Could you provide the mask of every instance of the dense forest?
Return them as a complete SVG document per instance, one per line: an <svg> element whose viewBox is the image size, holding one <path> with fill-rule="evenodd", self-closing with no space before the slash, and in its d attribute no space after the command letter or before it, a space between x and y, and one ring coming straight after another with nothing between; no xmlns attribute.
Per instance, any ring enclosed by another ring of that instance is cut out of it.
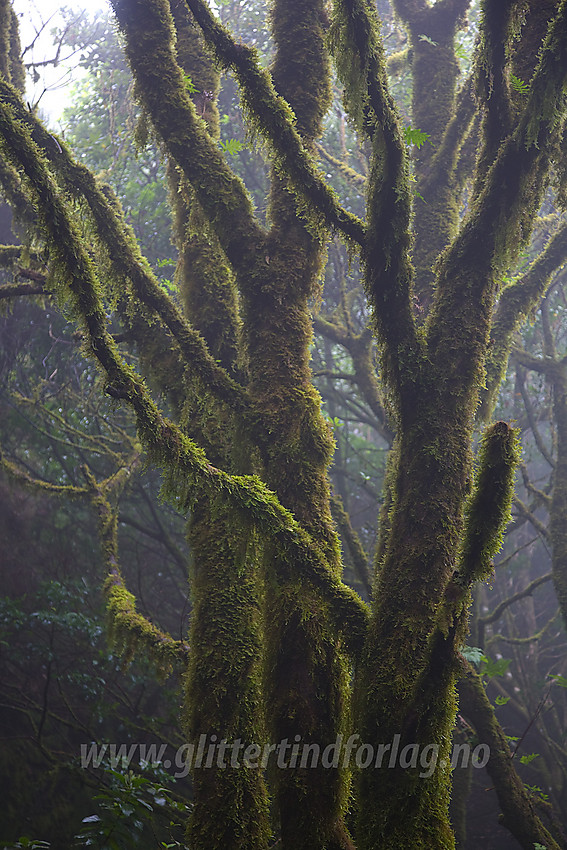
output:
<svg viewBox="0 0 567 850"><path fill-rule="evenodd" d="M449 850L556 850L567 847L567 247L567 0L112 0L104 13L65 8L55 24L37 17L30 39L11 0L0 0L0 790L0 847L231 850ZM42 112L43 73L63 61L81 67L58 122ZM35 44L49 35L51 48L39 59Z"/></svg>

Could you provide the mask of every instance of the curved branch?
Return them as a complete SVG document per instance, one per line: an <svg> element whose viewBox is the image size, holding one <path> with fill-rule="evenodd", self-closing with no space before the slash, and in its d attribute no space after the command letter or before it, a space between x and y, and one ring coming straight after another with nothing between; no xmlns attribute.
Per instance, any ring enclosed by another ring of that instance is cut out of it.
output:
<svg viewBox="0 0 567 850"><path fill-rule="evenodd" d="M552 579L552 573L550 572L530 582L522 591L520 591L500 603L487 615L478 618L478 623L483 625L483 626L497 621L501 617L505 610L517 601L533 594L534 590L541 585Z"/></svg>
<svg viewBox="0 0 567 850"><path fill-rule="evenodd" d="M522 781L515 770L511 752L505 735L496 718L481 679L469 663L462 660L462 676L459 687L461 702L461 711L473 725L481 743L488 745L490 754L489 760L486 768L493 782L504 817L504 824L515 837L523 848L533 848L536 843L542 844L549 850L560 850L560 846L544 826L537 814L532 800Z"/></svg>
<svg viewBox="0 0 567 850"><path fill-rule="evenodd" d="M263 483L253 476L234 476L214 467L209 463L203 451L172 422L162 415L141 379L122 358L107 328L107 321L100 297L100 287L91 261L83 249L77 232L36 147L24 127L13 119L9 107L4 105L0 112L0 131L7 154L18 163L26 175L36 200L53 261L53 276L61 299L69 303L82 323L93 355L99 362L107 376L106 392L114 398L127 401L136 414L140 438L152 460L164 470L166 493L175 494L187 508L203 492L222 495L241 515L242 521L255 523L272 537L280 553L291 551L304 572L304 578L316 587L329 604L334 627L344 637L346 649L355 654L361 650L367 629L368 611L359 596L339 580L329 568L327 560L309 535Z"/></svg>
<svg viewBox="0 0 567 850"><path fill-rule="evenodd" d="M181 641L177 641L154 625L136 610L135 598L126 588L119 568L117 526L117 510L113 510L108 498L111 492L115 497L124 487L130 475L130 468L139 461L138 453L129 467L123 467L114 475L102 482L98 482L87 468L83 468L93 504L98 514L101 542L107 573L103 588L107 601L110 637L112 642L123 656L125 666L129 664L138 648L142 647L164 677L169 673L174 663L179 662L186 666L189 656L189 646Z"/></svg>
<svg viewBox="0 0 567 850"><path fill-rule="evenodd" d="M497 280L514 259L531 231L545 188L552 154L557 140L565 107L563 90L567 75L567 2L563 0L551 24L532 83L526 108L516 130L501 146L497 157L487 176L483 189L456 239L443 257L439 272L437 295L429 322L428 339L429 354L435 364L443 371L446 389L452 394L453 401L463 408L463 399L455 388L463 386L463 379L472 388L482 384L483 357L490 328L490 306L496 292ZM459 355L455 357L454 326L459 327Z"/></svg>
<svg viewBox="0 0 567 850"><path fill-rule="evenodd" d="M527 370L534 371L540 374L548 375L554 371L557 367L557 363L553 359L532 355L519 347L515 346L511 348L511 353L514 360Z"/></svg>
<svg viewBox="0 0 567 850"><path fill-rule="evenodd" d="M138 247L117 210L117 202L108 187L103 191L90 171L84 166L74 161L64 141L60 140L54 146L54 137L46 131L34 115L27 110L13 88L0 79L0 98L13 109L15 117L28 127L32 136L70 193L77 198L86 200L103 244L110 256L118 275L122 275L132 282L135 291L141 301L158 314L178 344L188 368L201 379L209 391L236 411L242 413L249 408L242 387L228 375L212 356L203 338L184 318L164 291L141 255Z"/></svg>
<svg viewBox="0 0 567 850"><path fill-rule="evenodd" d="M197 121L193 106L184 92L183 80L171 47L171 30L165 3L160 0L112 0L120 24L127 36L129 58L153 121L172 154L197 192L202 205L217 231L224 250L236 271L248 271L261 247L263 232L254 218L250 201L241 182L228 167L219 148L207 138ZM242 102L256 129L270 145L274 153L276 169L288 177L301 205L306 205L308 213L324 220L328 226L338 229L357 244L363 245L365 236L364 225L357 217L343 209L304 146L293 122L293 113L285 100L277 95L268 72L260 66L255 49L236 43L201 0L187 0L187 4L221 65L234 71L241 89ZM168 79L168 91L164 92L163 77Z"/></svg>
<svg viewBox="0 0 567 850"><path fill-rule="evenodd" d="M490 354L487 363L486 391L483 397L481 416L485 419L489 417L495 402L496 393L506 371L513 336L532 309L536 306L547 291L554 272L567 260L567 222L564 222L552 236L541 253L521 277L503 289L492 321Z"/></svg>
<svg viewBox="0 0 567 850"><path fill-rule="evenodd" d="M498 633L491 635L487 642L487 646L490 646L496 642L501 641L505 643L517 645L526 645L530 643L539 641L545 634L561 614L558 608L556 613L549 619L539 631L531 635L524 637L511 637Z"/></svg>

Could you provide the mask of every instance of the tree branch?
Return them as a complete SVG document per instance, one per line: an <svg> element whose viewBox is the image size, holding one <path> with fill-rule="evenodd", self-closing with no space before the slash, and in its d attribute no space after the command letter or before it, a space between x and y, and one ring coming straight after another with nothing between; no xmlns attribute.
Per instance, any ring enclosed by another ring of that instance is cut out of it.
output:
<svg viewBox="0 0 567 850"><path fill-rule="evenodd" d="M122 358L107 328L107 318L100 299L100 287L91 261L83 249L79 236L33 142L24 127L13 119L8 106L0 108L0 133L7 153L24 171L36 200L53 262L54 279L60 298L69 303L83 325L92 352L107 375L106 391L111 397L128 401L136 415L140 437L151 458L164 471L166 491L179 497L186 508L204 491L211 494L222 494L240 514L243 521L255 523L272 537L280 552L293 551L289 563L297 561L304 572L304 578L319 590L329 603L334 627L343 635L346 647L355 654L360 650L367 630L368 610L358 595L339 580L329 569L327 560L307 533L260 480L252 476L234 476L212 466L201 449L172 422L161 414L141 379Z"/></svg>
<svg viewBox="0 0 567 850"><path fill-rule="evenodd" d="M113 266L117 273L131 281L138 297L160 317L178 344L186 364L190 371L201 379L207 390L241 414L248 409L248 403L242 389L213 358L202 337L184 318L164 291L141 255L134 239L117 210L117 202L107 187L104 193L90 171L73 160L64 141L53 144L53 138L24 106L14 89L0 79L0 98L14 110L15 117L28 127L34 139L69 191L77 198L85 198L96 225L102 243L110 255ZM136 338L143 350L144 338ZM155 336L155 328L150 328L150 335Z"/></svg>
<svg viewBox="0 0 567 850"><path fill-rule="evenodd" d="M497 720L480 678L469 663L462 660L461 665L463 674L460 682L461 710L474 727L481 743L488 745L490 754L486 769L492 779L504 817L504 824L519 842L524 850L533 850L534 844L542 844L549 850L561 850L560 846L544 826L536 812L532 799L515 770L507 740Z"/></svg>

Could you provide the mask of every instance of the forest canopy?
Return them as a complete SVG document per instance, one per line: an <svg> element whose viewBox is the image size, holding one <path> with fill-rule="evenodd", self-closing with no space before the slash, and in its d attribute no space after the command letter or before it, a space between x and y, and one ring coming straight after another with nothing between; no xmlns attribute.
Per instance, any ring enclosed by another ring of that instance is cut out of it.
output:
<svg viewBox="0 0 567 850"><path fill-rule="evenodd" d="M39 79L10 0L0 0L0 374L0 482L3 585L0 603L2 719L7 733L0 783L8 801L0 835L5 847L50 846L351 849L505 847L557 849L566 846L567 417L565 156L567 0L253 0L112 0L108 15L66 12L55 38L55 63L68 47L84 70L57 129L26 99L26 72ZM104 763L96 748L109 741L133 743L132 756ZM43 803L33 800L31 777L41 777Z"/></svg>

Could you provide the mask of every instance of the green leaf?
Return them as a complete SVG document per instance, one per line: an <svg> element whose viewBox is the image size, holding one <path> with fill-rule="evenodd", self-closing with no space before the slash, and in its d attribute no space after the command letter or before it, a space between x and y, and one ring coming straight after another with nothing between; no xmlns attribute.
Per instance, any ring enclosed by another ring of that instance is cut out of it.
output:
<svg viewBox="0 0 567 850"><path fill-rule="evenodd" d="M543 800L547 800L549 796L548 794L544 793L540 787L536 785L529 785L526 783L524 783L524 787L534 795L539 796Z"/></svg>
<svg viewBox="0 0 567 850"><path fill-rule="evenodd" d="M244 146L241 142L235 139L230 139L225 142L221 141L220 145L224 152L232 156L242 150Z"/></svg>
<svg viewBox="0 0 567 850"><path fill-rule="evenodd" d="M486 660L482 649L477 647L464 646L461 651L461 653L466 660L473 664L478 665L481 661Z"/></svg>
<svg viewBox="0 0 567 850"><path fill-rule="evenodd" d="M539 753L530 753L532 754L527 754L520 757L520 762L523 764L528 764L532 762L534 760L539 757Z"/></svg>
<svg viewBox="0 0 567 850"><path fill-rule="evenodd" d="M519 78L511 74L510 81L511 87L517 92L523 95L527 95L529 92L529 84L528 84Z"/></svg>
<svg viewBox="0 0 567 850"><path fill-rule="evenodd" d="M500 695L496 697L495 701L497 705L505 705L510 700L510 696L502 696Z"/></svg>
<svg viewBox="0 0 567 850"><path fill-rule="evenodd" d="M555 684L559 685L560 687L567 688L567 678L563 676L559 675L550 675L550 679L551 677L553 679Z"/></svg>
<svg viewBox="0 0 567 850"><path fill-rule="evenodd" d="M424 34L420 34L418 37L420 41L425 42L435 47L438 46L438 43L431 39L431 38Z"/></svg>
<svg viewBox="0 0 567 850"><path fill-rule="evenodd" d="M190 94L194 94L199 92L199 88L198 90L193 83L191 76L185 73L183 75L183 81L186 89Z"/></svg>
<svg viewBox="0 0 567 850"><path fill-rule="evenodd" d="M408 145L415 145L419 149L425 142L430 140L430 134L423 131L406 126L404 129L404 136L405 140Z"/></svg>
<svg viewBox="0 0 567 850"><path fill-rule="evenodd" d="M511 659L503 659L493 660L486 656L483 660L486 666L482 671L482 674L487 676L490 678L496 676L503 676L506 672L511 662Z"/></svg>

